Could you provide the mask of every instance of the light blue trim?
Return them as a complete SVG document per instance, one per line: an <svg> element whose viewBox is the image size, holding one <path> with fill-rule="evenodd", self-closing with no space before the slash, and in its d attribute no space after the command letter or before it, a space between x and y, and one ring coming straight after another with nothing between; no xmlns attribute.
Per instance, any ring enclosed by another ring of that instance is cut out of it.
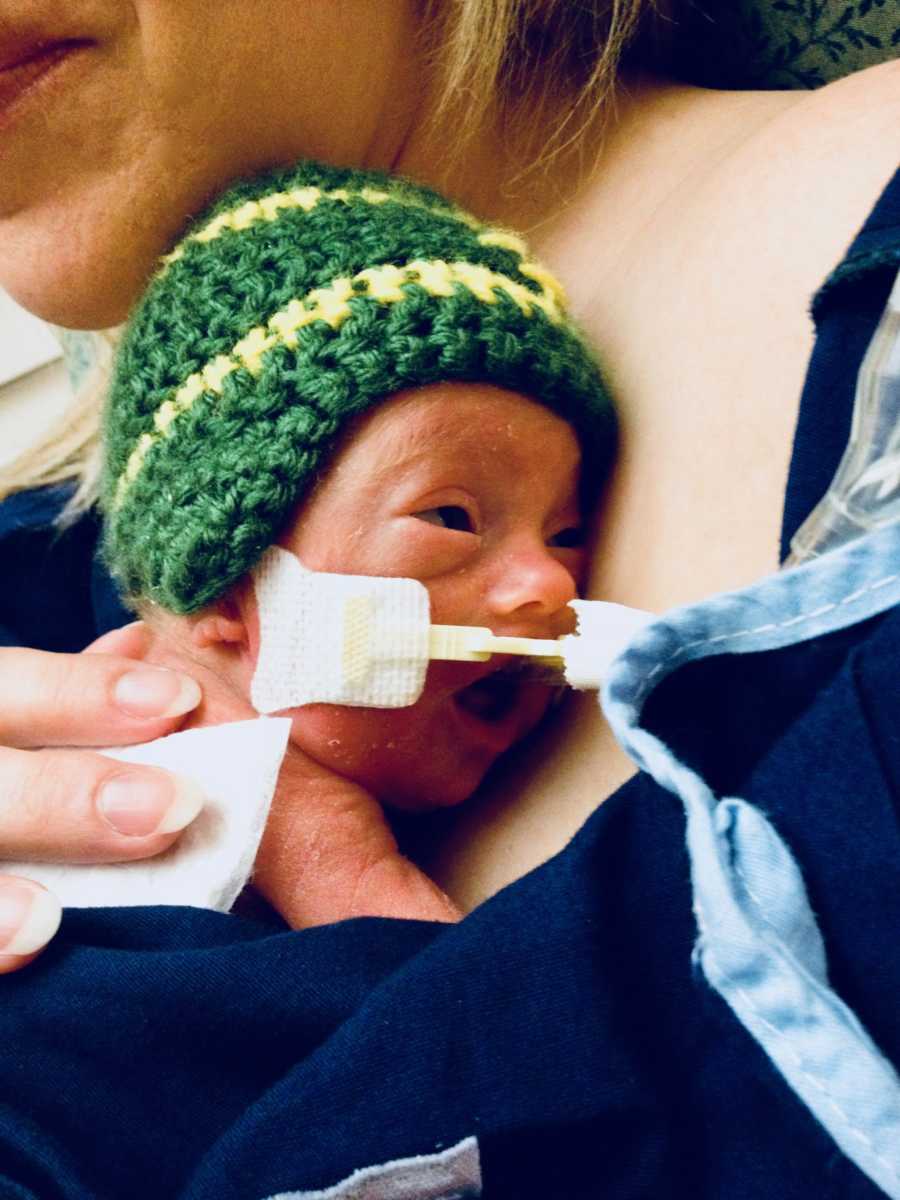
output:
<svg viewBox="0 0 900 1200"><path fill-rule="evenodd" d="M793 854L761 811L740 798L717 798L702 778L679 761L664 743L640 726L641 709L651 691L671 672L688 662L723 653L748 653L792 645L857 623L900 603L900 525L893 525L795 569L772 576L740 592L730 593L672 612L643 629L609 668L601 706L621 744L638 765L683 801L698 935L694 955L711 986L720 994L841 1149L887 1196L900 1200L900 1078L853 1013L828 985L824 945Z"/></svg>

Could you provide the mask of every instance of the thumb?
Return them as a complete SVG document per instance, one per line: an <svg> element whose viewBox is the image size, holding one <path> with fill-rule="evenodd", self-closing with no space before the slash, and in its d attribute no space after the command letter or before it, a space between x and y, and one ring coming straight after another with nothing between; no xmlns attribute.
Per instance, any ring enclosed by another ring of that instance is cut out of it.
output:
<svg viewBox="0 0 900 1200"><path fill-rule="evenodd" d="M422 871L401 854L378 801L362 787L324 771L319 777L280 782L256 861L254 884L293 928L304 928L362 915L454 922L462 916L454 904Z"/></svg>

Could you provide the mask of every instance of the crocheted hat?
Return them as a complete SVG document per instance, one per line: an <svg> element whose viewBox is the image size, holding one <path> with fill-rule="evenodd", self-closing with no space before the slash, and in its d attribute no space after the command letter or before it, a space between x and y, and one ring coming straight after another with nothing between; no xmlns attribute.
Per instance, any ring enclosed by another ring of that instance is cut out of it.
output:
<svg viewBox="0 0 900 1200"><path fill-rule="evenodd" d="M395 177L306 163L240 183L223 195L165 258L129 323L119 352L105 422L103 497L106 560L129 595L148 597L171 611L189 613L216 599L255 563L278 536L353 417L401 389L441 381L481 381L524 393L545 404L573 425L583 444L586 477L601 483L614 446L614 417L593 356L566 314L561 287L514 234L485 225L433 192Z"/></svg>

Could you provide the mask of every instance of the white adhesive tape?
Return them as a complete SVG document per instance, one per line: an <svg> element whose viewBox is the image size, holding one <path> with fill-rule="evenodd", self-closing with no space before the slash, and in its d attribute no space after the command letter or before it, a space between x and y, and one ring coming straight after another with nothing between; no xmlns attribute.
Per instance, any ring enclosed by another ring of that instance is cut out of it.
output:
<svg viewBox="0 0 900 1200"><path fill-rule="evenodd" d="M657 618L653 613L609 602L577 599L569 602L577 617L577 632L561 639L561 651L565 665L565 679L570 686L580 690L600 690L611 663L639 631Z"/></svg>
<svg viewBox="0 0 900 1200"><path fill-rule="evenodd" d="M251 687L251 701L258 712L266 713L313 703L385 708L407 707L421 696L428 665L429 601L427 589L417 580L319 573L306 568L295 555L275 545L268 550L254 572L260 631L259 653Z"/></svg>

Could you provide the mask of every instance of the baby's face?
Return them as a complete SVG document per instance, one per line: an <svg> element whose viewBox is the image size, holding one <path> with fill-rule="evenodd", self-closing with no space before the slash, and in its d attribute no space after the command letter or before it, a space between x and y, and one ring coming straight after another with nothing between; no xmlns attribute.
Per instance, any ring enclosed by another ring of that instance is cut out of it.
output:
<svg viewBox="0 0 900 1200"><path fill-rule="evenodd" d="M452 383L401 393L366 417L339 451L280 542L309 569L337 573L416 578L428 588L433 623L489 626L495 634L547 638L571 631L573 620L567 604L576 594L584 563L578 493L580 454L577 438L565 422L534 401L490 386ZM496 758L537 724L548 703L547 689L520 681L500 669L510 661L497 655L486 664L432 662L423 695L415 705L403 709L381 710L317 704L291 710L294 742L319 761L367 787L384 802L411 810L455 804L472 793ZM255 660L259 627L250 621L251 656Z"/></svg>

